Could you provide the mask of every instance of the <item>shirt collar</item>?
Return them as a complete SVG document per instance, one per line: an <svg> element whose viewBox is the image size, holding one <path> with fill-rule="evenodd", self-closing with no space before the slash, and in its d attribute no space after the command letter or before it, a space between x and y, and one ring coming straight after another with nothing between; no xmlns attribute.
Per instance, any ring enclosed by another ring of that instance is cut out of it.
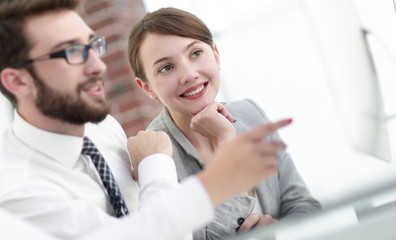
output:
<svg viewBox="0 0 396 240"><path fill-rule="evenodd" d="M28 146L37 151L48 156L49 157L70 168L74 166L78 159L81 153L83 143L83 139L79 137L68 135L54 133L43 130L32 125L26 121L15 111L14 114L14 121L12 125L12 129L16 137Z"/></svg>

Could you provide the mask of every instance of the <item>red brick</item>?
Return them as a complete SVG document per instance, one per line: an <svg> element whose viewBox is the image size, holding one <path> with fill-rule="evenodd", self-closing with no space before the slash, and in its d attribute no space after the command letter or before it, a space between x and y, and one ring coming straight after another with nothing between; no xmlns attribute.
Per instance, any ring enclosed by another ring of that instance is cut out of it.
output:
<svg viewBox="0 0 396 240"><path fill-rule="evenodd" d="M121 1L99 0L87 0L85 6L86 20L92 29L99 35L105 35L108 45L108 52L103 59L107 65L107 80L105 84L106 91L111 107L111 113L122 125L128 137L129 136L135 135L138 131L144 129L149 123L160 111L162 107L157 103L148 98L136 85L133 80L134 74L130 68L127 56L127 40L129 31L132 27L145 13L143 2L140 0L125 0Z"/></svg>

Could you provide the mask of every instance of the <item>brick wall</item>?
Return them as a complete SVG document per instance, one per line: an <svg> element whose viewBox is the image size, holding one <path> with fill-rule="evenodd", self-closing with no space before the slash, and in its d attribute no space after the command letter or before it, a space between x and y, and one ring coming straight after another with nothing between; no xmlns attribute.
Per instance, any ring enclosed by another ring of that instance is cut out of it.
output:
<svg viewBox="0 0 396 240"><path fill-rule="evenodd" d="M107 78L105 86L108 98L111 104L111 114L120 122L128 136L134 135L140 130L145 128L148 124L159 112L161 108L159 104L154 102L145 95L134 82L134 75L129 65L127 54L127 42L128 34L133 25L144 15L145 11L142 0L86 0L85 5L85 9L87 16L87 22L97 34L106 36L108 47L107 55L103 58L107 65Z"/></svg>

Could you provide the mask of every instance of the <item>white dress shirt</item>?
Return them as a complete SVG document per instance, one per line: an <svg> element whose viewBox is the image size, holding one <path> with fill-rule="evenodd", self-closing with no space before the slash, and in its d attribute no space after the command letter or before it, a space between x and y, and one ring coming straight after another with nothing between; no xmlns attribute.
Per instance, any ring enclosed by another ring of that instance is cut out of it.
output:
<svg viewBox="0 0 396 240"><path fill-rule="evenodd" d="M55 240L55 238L51 236L44 233L27 222L23 221L15 216L5 211L0 209L0 224L1 228L0 235L0 239L15 240L40 239L38 240Z"/></svg>
<svg viewBox="0 0 396 240"><path fill-rule="evenodd" d="M90 239L98 232L94 239L106 239L98 236L109 236L122 239L179 239L210 221L214 214L208 194L197 178L193 177L178 185L174 163L170 157L162 154L155 154L143 160L139 166L140 186L141 190L139 195L139 185L131 178L131 166L126 146L126 136L118 122L111 115L99 124L86 124L85 135L90 137L108 163L125 199L130 212L129 216L122 219L112 218L113 211L99 176L89 157L81 156L82 138L43 131L31 125L15 113L15 119L12 125L4 134L0 143L0 207L31 223L49 233L63 239L76 239L81 238Z"/></svg>

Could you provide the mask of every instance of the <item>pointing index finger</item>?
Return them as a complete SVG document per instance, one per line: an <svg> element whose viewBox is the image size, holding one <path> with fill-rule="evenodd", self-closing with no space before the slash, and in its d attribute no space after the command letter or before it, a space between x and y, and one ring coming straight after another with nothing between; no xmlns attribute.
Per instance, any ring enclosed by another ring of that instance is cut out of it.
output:
<svg viewBox="0 0 396 240"><path fill-rule="evenodd" d="M257 127L251 129L244 133L248 137L253 140L259 141L275 132L275 131L292 123L292 118L289 118L285 119L269 123L266 123Z"/></svg>

